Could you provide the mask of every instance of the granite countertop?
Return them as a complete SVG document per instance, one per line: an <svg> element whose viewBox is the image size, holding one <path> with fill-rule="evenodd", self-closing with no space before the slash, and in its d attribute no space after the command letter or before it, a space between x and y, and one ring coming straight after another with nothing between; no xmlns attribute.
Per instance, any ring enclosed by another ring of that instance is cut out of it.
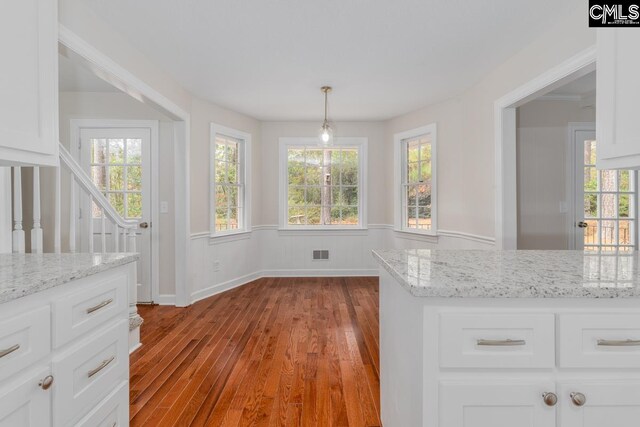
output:
<svg viewBox="0 0 640 427"><path fill-rule="evenodd" d="M640 257L636 251L625 254L597 254L579 251L549 251L529 250L509 251L487 250L442 250L415 249L411 250L373 250L374 258L404 287L413 295L419 297L466 298L640 298Z"/></svg>
<svg viewBox="0 0 640 427"><path fill-rule="evenodd" d="M110 253L100 254L78 253L68 253L58 254L49 253L45 254L0 254L0 303L2 303L52 288L74 280L89 276L115 267L136 261L140 256L136 253Z"/></svg>

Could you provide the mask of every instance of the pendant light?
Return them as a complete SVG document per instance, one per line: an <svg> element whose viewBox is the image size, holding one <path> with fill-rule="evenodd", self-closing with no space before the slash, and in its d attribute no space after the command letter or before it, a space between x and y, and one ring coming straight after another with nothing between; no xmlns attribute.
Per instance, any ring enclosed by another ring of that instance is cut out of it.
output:
<svg viewBox="0 0 640 427"><path fill-rule="evenodd" d="M328 86L324 86L320 89L324 94L325 107L324 110L324 120L322 126L319 131L319 136L320 140L323 145L328 146L333 144L333 130L330 125L328 119L328 93L332 92L332 87Z"/></svg>

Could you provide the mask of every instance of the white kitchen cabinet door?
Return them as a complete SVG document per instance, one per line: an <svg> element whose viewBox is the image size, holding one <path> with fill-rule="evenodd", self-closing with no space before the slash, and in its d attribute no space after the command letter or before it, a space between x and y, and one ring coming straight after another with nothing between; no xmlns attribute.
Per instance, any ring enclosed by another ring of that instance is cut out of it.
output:
<svg viewBox="0 0 640 427"><path fill-rule="evenodd" d="M0 427L47 427L51 425L51 395L53 386L47 390L43 390L39 385L40 381L50 374L50 368L43 368L35 373L22 378L16 383L12 384L4 390L0 390Z"/></svg>
<svg viewBox="0 0 640 427"><path fill-rule="evenodd" d="M0 165L25 164L56 165L58 161L58 87L57 46L57 0L21 0L3 3L0 15L0 49L3 59L0 80L0 157Z"/></svg>
<svg viewBox="0 0 640 427"><path fill-rule="evenodd" d="M559 385L560 427L637 427L640 423L640 382L583 382L578 383L564 384ZM583 406L577 406L573 401L571 393L581 393L586 398Z"/></svg>
<svg viewBox="0 0 640 427"><path fill-rule="evenodd" d="M555 392L555 385L552 381L546 382L527 383L520 381L511 383L489 383L485 382L463 383L440 383L440 402L439 425L445 427L556 427L556 406L547 406L544 401L543 394L549 392Z"/></svg>
<svg viewBox="0 0 640 427"><path fill-rule="evenodd" d="M597 31L597 89L596 134L598 147L597 156L597 168L602 169L626 169L640 168L640 122L639 118L640 102L640 57L637 53L640 42L640 31L632 28L604 28Z"/></svg>

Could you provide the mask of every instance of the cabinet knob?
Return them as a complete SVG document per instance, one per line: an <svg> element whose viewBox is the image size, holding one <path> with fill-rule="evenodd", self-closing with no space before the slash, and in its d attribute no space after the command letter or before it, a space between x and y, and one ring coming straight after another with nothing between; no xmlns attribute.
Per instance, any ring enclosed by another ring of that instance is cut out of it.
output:
<svg viewBox="0 0 640 427"><path fill-rule="evenodd" d="M556 405L558 399L556 394L552 392L547 392L542 394L543 399L545 404L548 406L552 407Z"/></svg>
<svg viewBox="0 0 640 427"><path fill-rule="evenodd" d="M586 397L584 394L577 392L572 392L571 394L570 392L570 397L574 405L580 407L586 404Z"/></svg>
<svg viewBox="0 0 640 427"><path fill-rule="evenodd" d="M44 390L48 390L52 385L54 381L54 377L51 375L47 375L46 377L39 382L39 386Z"/></svg>

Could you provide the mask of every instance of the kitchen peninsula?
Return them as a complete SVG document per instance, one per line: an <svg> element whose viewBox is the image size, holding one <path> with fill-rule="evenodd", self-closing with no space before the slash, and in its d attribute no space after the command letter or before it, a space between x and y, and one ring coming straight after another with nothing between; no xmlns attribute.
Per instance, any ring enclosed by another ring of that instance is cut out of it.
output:
<svg viewBox="0 0 640 427"><path fill-rule="evenodd" d="M372 253L381 266L380 286L381 415L384 426L474 427L636 426L640 415L640 289L639 258L636 252L602 255L578 251L380 250Z"/></svg>

